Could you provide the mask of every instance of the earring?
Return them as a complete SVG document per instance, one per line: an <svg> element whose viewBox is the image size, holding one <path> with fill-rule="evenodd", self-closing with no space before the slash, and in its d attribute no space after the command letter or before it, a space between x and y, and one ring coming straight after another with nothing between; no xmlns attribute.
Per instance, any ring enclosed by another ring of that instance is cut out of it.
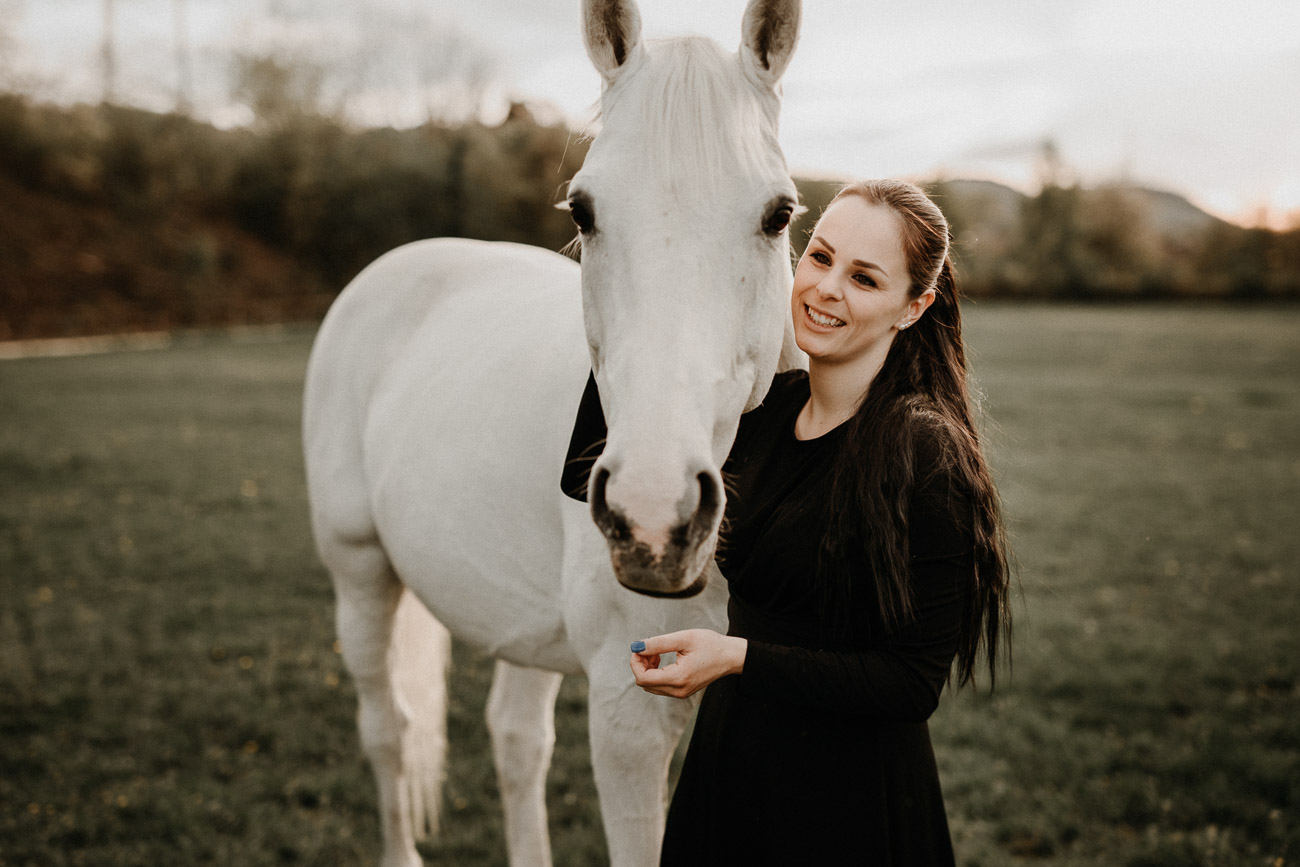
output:
<svg viewBox="0 0 1300 867"><path fill-rule="evenodd" d="M905 329L908 328L911 323L909 322L904 322L897 327L900 331Z"/></svg>

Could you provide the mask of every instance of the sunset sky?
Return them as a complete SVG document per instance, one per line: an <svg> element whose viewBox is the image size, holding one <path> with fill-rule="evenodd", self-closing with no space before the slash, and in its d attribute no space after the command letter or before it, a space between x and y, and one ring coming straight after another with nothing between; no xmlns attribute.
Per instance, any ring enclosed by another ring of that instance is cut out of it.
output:
<svg viewBox="0 0 1300 867"><path fill-rule="evenodd" d="M1274 225L1300 216L1300 0L1064 0L906 3L875 0L807 0L800 49L786 77L783 143L793 172L844 177L915 176L985 177L1032 189L1043 140L1055 140L1066 165L1086 184L1120 178L1184 193L1207 209L1250 224L1267 208ZM574 126L584 125L600 85L582 50L575 0L190 0L186 25L195 70L193 100L198 113L229 124L248 118L229 98L233 54L273 47L324 63L367 67L351 76L350 112L368 122L414 124L425 118L431 97L418 87L442 78L455 87L455 66L478 68L489 120L510 98L548 104ZM6 65L25 88L51 99L97 99L101 91L102 0L0 0L0 8L17 49ZM122 100L164 109L173 103L177 77L173 0L116 0L118 92ZM735 47L745 0L642 0L641 10L648 37L696 31ZM430 61L452 51L457 63Z"/></svg>

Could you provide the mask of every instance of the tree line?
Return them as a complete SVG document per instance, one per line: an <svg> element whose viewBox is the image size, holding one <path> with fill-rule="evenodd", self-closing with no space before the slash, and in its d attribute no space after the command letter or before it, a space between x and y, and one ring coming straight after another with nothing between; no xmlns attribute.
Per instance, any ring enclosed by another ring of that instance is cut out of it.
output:
<svg viewBox="0 0 1300 867"><path fill-rule="evenodd" d="M0 179L12 200L22 191L116 220L141 233L187 225L191 234L167 241L176 248L158 267L160 285L169 266L187 301L169 315L174 324L207 324L219 315L184 313L204 309L204 293L223 293L238 232L291 265L249 295L290 290L269 285L290 280L326 299L382 252L414 239L443 235L514 241L558 249L574 236L568 216L554 208L586 154L587 140L563 125L540 122L526 106L517 103L501 123L431 121L412 129L362 128L327 114L303 109L291 91L294 82L270 68L250 71L246 99L256 112L253 124L225 130L183 115L110 105L57 107L17 94L0 94ZM1026 197L1000 185L948 179L928 185L952 221L956 261L968 293L980 296L1079 300L1169 298L1276 299L1300 297L1300 227L1281 232L1243 228L1207 216L1176 197L1114 183L1092 188L1048 178L1038 193ZM0 338L31 331L15 324L26 309L54 303L30 288L31 243L0 231L0 318L9 320ZM798 184L810 213L792 231L796 249L837 184L803 179ZM127 262L112 276L120 295L132 296L134 277ZM179 304L160 288L153 303ZM61 254L71 263L84 251L68 247Z"/></svg>

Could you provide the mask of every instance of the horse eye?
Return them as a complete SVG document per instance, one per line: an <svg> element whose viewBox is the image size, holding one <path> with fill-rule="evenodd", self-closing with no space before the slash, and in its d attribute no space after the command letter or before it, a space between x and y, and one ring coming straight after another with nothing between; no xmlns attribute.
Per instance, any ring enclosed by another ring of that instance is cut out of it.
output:
<svg viewBox="0 0 1300 867"><path fill-rule="evenodd" d="M576 195L569 200L570 215L578 229L584 235L592 233L595 228L595 219L591 204L586 196Z"/></svg>
<svg viewBox="0 0 1300 867"><path fill-rule="evenodd" d="M793 205L785 204L779 207L764 219L763 226L763 231L770 236L776 236L787 228L793 216L794 210Z"/></svg>

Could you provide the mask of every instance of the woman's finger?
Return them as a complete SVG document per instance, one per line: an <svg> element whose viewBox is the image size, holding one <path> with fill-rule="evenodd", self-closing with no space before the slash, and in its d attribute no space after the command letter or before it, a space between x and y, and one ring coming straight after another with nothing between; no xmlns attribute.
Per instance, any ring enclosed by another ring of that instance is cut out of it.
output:
<svg viewBox="0 0 1300 867"><path fill-rule="evenodd" d="M687 649L691 643L691 634L696 630L686 630L653 637L631 643L633 653L662 655L666 653L677 652Z"/></svg>
<svg viewBox="0 0 1300 867"><path fill-rule="evenodd" d="M642 669L636 673L636 677L637 683L641 685L654 684L662 684L672 679L672 675L668 673L668 669L651 668L647 667Z"/></svg>
<svg viewBox="0 0 1300 867"><path fill-rule="evenodd" d="M638 676L642 671L658 669L660 663L660 659L657 655L653 656L645 656L637 654L633 654L630 658L630 665L634 674Z"/></svg>

